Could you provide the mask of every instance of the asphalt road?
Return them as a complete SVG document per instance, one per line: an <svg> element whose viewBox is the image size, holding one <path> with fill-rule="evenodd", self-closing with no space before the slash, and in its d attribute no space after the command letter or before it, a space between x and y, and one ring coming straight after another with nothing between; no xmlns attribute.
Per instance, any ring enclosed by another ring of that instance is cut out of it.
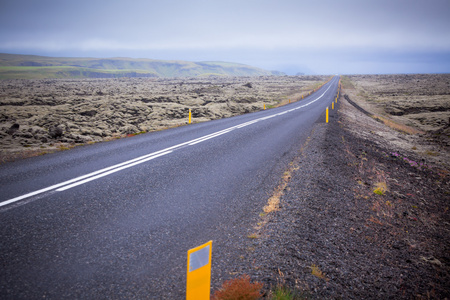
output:
<svg viewBox="0 0 450 300"><path fill-rule="evenodd" d="M235 117L181 127L93 145L75 148L71 150L0 165L0 299L27 299L50 298L54 299L151 298L182 298L185 292L187 250L213 239L213 269L227 261L231 250L230 244L238 242L242 237L243 231L261 211L287 164L309 135L315 122L324 118L325 109L335 99L339 77L334 77L329 83L304 100L281 107Z"/></svg>

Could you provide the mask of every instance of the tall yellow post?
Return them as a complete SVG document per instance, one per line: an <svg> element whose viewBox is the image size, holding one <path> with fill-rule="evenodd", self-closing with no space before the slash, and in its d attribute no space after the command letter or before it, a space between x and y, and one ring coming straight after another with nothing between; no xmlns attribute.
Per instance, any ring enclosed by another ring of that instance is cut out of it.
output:
<svg viewBox="0 0 450 300"><path fill-rule="evenodd" d="M330 122L329 121L329 109L327 106L326 111L326 123Z"/></svg>
<svg viewBox="0 0 450 300"><path fill-rule="evenodd" d="M210 300L211 265L212 241L210 241L205 244L195 248L189 250L188 254L186 288L186 300Z"/></svg>
<svg viewBox="0 0 450 300"><path fill-rule="evenodd" d="M264 102L263 107L264 111L266 109L265 104Z"/></svg>
<svg viewBox="0 0 450 300"><path fill-rule="evenodd" d="M192 115L191 110L192 109L189 109L189 113L188 124L191 124Z"/></svg>

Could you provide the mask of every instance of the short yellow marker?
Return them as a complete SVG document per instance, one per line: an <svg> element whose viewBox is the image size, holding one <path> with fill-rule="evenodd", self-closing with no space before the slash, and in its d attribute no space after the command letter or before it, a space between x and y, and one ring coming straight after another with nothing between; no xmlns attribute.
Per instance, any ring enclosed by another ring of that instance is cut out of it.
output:
<svg viewBox="0 0 450 300"><path fill-rule="evenodd" d="M329 109L327 106L326 111L326 123L330 122L329 121Z"/></svg>
<svg viewBox="0 0 450 300"><path fill-rule="evenodd" d="M263 107L264 111L266 109L265 104L264 102Z"/></svg>
<svg viewBox="0 0 450 300"><path fill-rule="evenodd" d="M291 100L289 98L289 103L291 103Z"/></svg>
<svg viewBox="0 0 450 300"><path fill-rule="evenodd" d="M192 115L191 110L192 109L189 109L189 113L188 124L191 124Z"/></svg>
<svg viewBox="0 0 450 300"><path fill-rule="evenodd" d="M332 110L334 110L334 102L332 102Z"/></svg>
<svg viewBox="0 0 450 300"><path fill-rule="evenodd" d="M207 243L192 249L188 250L187 271L187 277L186 296L186 300L210 300L211 267L211 261L212 245L212 241L207 242Z"/></svg>

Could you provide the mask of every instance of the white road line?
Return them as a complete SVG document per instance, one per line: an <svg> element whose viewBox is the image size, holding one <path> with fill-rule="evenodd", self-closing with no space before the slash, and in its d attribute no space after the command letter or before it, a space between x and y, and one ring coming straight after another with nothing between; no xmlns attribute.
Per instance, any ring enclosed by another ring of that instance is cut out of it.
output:
<svg viewBox="0 0 450 300"><path fill-rule="evenodd" d="M161 156L166 155L173 152L174 151L167 151L147 158L115 169L109 171L89 178L81 181L76 182L70 185L65 186L56 190L57 192L63 191L88 182L92 181L111 174L122 170L142 163L148 161L149 161Z"/></svg>
<svg viewBox="0 0 450 300"><path fill-rule="evenodd" d="M233 129L225 131L212 135L208 136L205 138L197 140L194 142L189 143L189 145L194 145L202 142L213 138L227 133L233 130L234 128Z"/></svg>
<svg viewBox="0 0 450 300"><path fill-rule="evenodd" d="M253 120L213 133L170 147L118 164L66 181L32 192L1 202L0 207L28 198L53 190L60 192L114 173L122 170L154 159L171 153L180 147L194 145L213 138L230 132L236 129L242 128L253 124L262 121L288 113L307 106L321 99L327 91L331 88L331 83L330 86L317 98L303 105L275 114Z"/></svg>

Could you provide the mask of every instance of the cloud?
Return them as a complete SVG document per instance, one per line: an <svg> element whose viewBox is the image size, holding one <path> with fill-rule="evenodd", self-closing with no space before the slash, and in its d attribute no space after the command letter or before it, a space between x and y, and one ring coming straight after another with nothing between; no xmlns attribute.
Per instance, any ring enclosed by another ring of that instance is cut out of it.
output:
<svg viewBox="0 0 450 300"><path fill-rule="evenodd" d="M186 59L194 57L204 61L214 56L218 59L231 57L242 63L260 57L259 65L269 61L278 61L280 65L286 63L286 53L293 53L315 62L316 68L320 69L322 64L317 57L321 55L323 61L346 57L346 53L361 53L379 59L387 56L375 53L406 53L410 52L425 53L450 53L450 2L446 0L375 0L308 1L290 0L231 0L225 1L207 0L139 0L131 1L107 0L71 1L49 0L3 0L0 6L0 51L35 53L85 55L113 54L120 56L147 55L151 58L166 57L171 53L173 59Z"/></svg>

